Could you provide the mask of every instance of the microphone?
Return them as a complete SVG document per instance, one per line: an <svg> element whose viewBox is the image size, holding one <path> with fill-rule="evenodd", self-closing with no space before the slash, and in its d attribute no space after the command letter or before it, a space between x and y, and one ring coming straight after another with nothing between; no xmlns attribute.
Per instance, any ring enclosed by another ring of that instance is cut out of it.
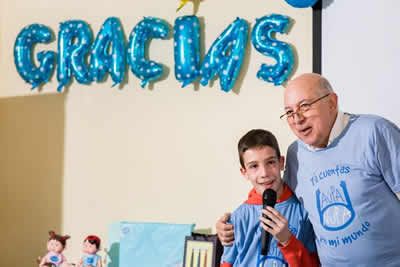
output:
<svg viewBox="0 0 400 267"><path fill-rule="evenodd" d="M276 202L277 198L276 192L272 189L266 189L263 193L263 208L264 210L267 206L274 207ZM261 231L261 253L262 255L266 255L268 254L271 237L269 233L267 232L262 228ZM263 214L263 218L269 219L269 217Z"/></svg>

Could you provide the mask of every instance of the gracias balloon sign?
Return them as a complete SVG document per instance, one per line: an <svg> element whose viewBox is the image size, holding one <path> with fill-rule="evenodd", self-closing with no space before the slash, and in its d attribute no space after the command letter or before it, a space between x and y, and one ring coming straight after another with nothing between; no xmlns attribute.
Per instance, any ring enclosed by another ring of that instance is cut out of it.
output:
<svg viewBox="0 0 400 267"><path fill-rule="evenodd" d="M172 30L168 23L160 18L148 17L143 18L132 30L127 41L118 18L110 17L103 24L95 38L89 25L84 20L71 20L60 23L57 40L57 51L39 51L35 56L34 49L36 44L48 44L54 41L52 30L47 26L40 24L31 24L22 29L16 39L14 47L14 62L19 75L34 88L41 86L48 82L56 71L59 93L71 83L73 78L79 83L84 84L103 81L109 74L115 85L120 84L125 78L127 66L136 77L141 80L141 86L145 87L148 83L158 81L164 72L163 64L150 60L147 56L151 39L169 39ZM220 35L212 44L201 61L201 52L200 23L197 16L183 16L177 18L173 27L173 32L175 71L175 79L181 83L183 87L191 83L198 81L204 86L218 76L222 90L228 92L233 88L240 72L245 54L249 33L249 27L247 22L240 18L235 19ZM291 46L287 43L278 40L274 37L275 33L287 33L291 18L277 14L272 14L257 19L251 34L251 42L257 51L275 60L275 64L262 64L257 74L257 78L280 86L292 73L294 62L294 54Z"/></svg>

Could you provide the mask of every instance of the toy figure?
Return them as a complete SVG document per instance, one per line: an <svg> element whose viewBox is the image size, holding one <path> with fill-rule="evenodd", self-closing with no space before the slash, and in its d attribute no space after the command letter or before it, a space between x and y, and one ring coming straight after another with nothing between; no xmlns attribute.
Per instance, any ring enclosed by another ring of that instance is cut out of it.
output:
<svg viewBox="0 0 400 267"><path fill-rule="evenodd" d="M57 234L53 231L49 231L49 235L50 235L49 239L47 243L47 249L48 253L44 256L42 258L38 258L39 267L66 267L70 266L67 262L65 257L62 253L65 248L66 244L66 240L70 238L70 237L71 236L67 235L62 236Z"/></svg>
<svg viewBox="0 0 400 267"><path fill-rule="evenodd" d="M83 245L83 249L84 255L81 259L77 266L78 267L102 267L102 263L101 258L97 253L99 251L101 242L100 238L94 235L88 235L84 240Z"/></svg>

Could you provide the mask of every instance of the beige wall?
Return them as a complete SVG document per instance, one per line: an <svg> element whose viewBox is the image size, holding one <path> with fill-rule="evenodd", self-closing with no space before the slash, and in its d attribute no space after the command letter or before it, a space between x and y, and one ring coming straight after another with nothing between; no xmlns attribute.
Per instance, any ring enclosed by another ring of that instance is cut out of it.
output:
<svg viewBox="0 0 400 267"><path fill-rule="evenodd" d="M55 229L71 235L66 254L72 262L79 258L82 239L89 233L99 234L106 242L108 224L121 220L197 223L197 228L213 228L216 219L225 211L233 209L245 199L249 186L240 176L236 148L237 139L250 128L267 128L277 134L284 152L293 138L284 122L278 118L282 109L282 87L275 87L256 79L256 73L261 63L269 61L249 45L246 59L238 85L233 92L222 92L217 80L213 86L194 89L192 85L182 89L173 76L173 41L152 41L150 53L152 59L166 64L170 68L169 76L151 89L141 89L138 81L130 72L127 84L121 89L111 87L112 81L83 87L75 81L65 94L46 95L56 92L56 79L39 91L30 91L30 86L19 77L13 64L13 46L16 35L24 26L35 22L48 25L57 33L58 23L70 19L83 19L90 24L95 34L108 16L120 17L126 36L143 16L163 17L172 25L176 17L191 14L191 3L178 14L174 12L179 1L131 0L97 1L0 0L3 6L0 12L0 49L1 96L0 109L2 121L0 135L3 153L0 168L2 191L18 192L22 183L24 199L13 193L1 194L2 217L8 218L0 229L8 244L7 256L0 257L0 266L31 266L35 256L45 252L47 230ZM285 1L257 1L207 0L202 2L197 15L204 20L205 48L209 47L222 30L238 16L253 24L256 18L272 13L288 14L295 21L289 35L277 37L292 44L296 49L298 60L297 73L310 71L312 62L311 37L311 10L290 8ZM47 46L39 45L37 49L57 49L55 43ZM7 98L15 95L34 95L16 98ZM19 244L24 244L24 251L18 252ZM12 121L20 121L18 127ZM27 236L35 237L27 242ZM18 214L20 221L13 220Z"/></svg>
<svg viewBox="0 0 400 267"><path fill-rule="evenodd" d="M50 227L60 232L63 221L63 187L64 155L64 95L46 95L26 97L17 97L0 99L0 145L2 153L0 155L0 206L1 216L0 225L2 242L0 242L0 250L2 254L0 261L0 266L34 266L34 259L44 251L43 243Z"/></svg>

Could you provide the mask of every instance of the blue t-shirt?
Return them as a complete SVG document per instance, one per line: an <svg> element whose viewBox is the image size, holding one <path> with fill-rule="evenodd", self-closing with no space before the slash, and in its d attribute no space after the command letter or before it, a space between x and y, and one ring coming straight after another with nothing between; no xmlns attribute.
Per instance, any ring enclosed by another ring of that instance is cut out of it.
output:
<svg viewBox="0 0 400 267"><path fill-rule="evenodd" d="M288 265L279 248L277 240L271 237L268 255L261 255L261 231L260 220L262 205L257 205L245 203L241 205L232 213L230 221L234 227L234 234L235 238L233 246L225 246L221 261L230 263L234 266L251 267L283 267ZM313 230L307 214L295 196L293 194L290 198L275 205L275 209L278 211L288 220L289 228L294 236L303 243L309 252L316 252Z"/></svg>
<svg viewBox="0 0 400 267"><path fill-rule="evenodd" d="M326 148L315 151L310 151L305 144L300 141L295 142L288 148L285 180L308 212L316 235L316 242L319 256L322 266L382 266L389 267L400 266L400 236L398 232L400 224L400 202L394 193L400 192L400 129L392 123L378 116L366 115L351 115L348 124L341 134L330 144Z"/></svg>

